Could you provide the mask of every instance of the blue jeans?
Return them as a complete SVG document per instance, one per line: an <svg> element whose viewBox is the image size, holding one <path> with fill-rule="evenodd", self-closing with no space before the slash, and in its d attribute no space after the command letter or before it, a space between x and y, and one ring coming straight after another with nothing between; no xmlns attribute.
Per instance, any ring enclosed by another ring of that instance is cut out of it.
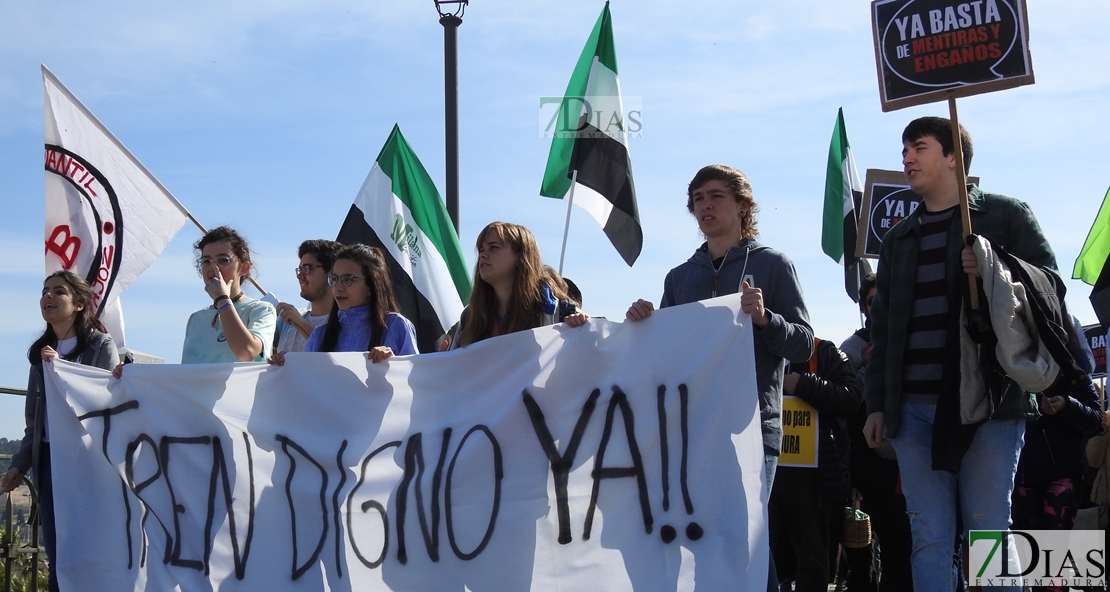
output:
<svg viewBox="0 0 1110 592"><path fill-rule="evenodd" d="M1025 420L989 420L979 427L957 473L932 470L932 431L936 405L902 403L899 432L891 441L897 455L913 539L911 561L915 592L951 592L956 589L957 573L953 565L953 549L958 534L963 537L968 530L1008 530L1010 523L1010 502L1018 460L1023 443ZM957 533L957 510L962 515L964 532ZM1020 592L1021 587L998 587L991 590Z"/></svg>
<svg viewBox="0 0 1110 592"><path fill-rule="evenodd" d="M768 500L769 498L777 468L778 455L765 454L764 468L765 472L766 488L765 493Z"/></svg>
<svg viewBox="0 0 1110 592"><path fill-rule="evenodd" d="M765 472L766 488L764 492L764 499L769 502L770 496L770 492L772 488L777 467L778 455L765 454L764 468ZM769 560L768 583L767 588L768 592L779 592L779 583L777 579L777 569L774 561L773 552L769 552Z"/></svg>
<svg viewBox="0 0 1110 592"><path fill-rule="evenodd" d="M56 555L56 533L50 453L49 443L43 443L38 459L39 465L34 474L34 482L37 487L39 510L42 532L42 543L46 552L48 563L48 592L58 592L58 587Z"/></svg>

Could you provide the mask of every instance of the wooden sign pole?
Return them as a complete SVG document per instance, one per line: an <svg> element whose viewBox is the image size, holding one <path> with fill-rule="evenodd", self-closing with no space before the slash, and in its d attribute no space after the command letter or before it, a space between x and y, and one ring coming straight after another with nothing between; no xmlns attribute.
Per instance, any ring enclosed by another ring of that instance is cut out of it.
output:
<svg viewBox="0 0 1110 592"><path fill-rule="evenodd" d="M962 235L966 243L967 237L972 234L967 188L967 179L956 102L956 98L949 93L948 101L953 140L953 148L956 159L956 166L958 178L960 205L960 212L962 227ZM968 279L970 290L970 300L971 308L976 311L979 307L978 289L976 276L968 273Z"/></svg>

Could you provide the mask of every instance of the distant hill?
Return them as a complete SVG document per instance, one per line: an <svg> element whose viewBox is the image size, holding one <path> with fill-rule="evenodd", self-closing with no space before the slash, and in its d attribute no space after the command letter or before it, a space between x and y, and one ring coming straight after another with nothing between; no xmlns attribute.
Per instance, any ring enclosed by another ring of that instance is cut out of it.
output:
<svg viewBox="0 0 1110 592"><path fill-rule="evenodd" d="M0 438L0 455L13 455L18 451L21 441L22 440L9 440L5 438ZM10 464L10 460L0 460L0 473L6 472Z"/></svg>

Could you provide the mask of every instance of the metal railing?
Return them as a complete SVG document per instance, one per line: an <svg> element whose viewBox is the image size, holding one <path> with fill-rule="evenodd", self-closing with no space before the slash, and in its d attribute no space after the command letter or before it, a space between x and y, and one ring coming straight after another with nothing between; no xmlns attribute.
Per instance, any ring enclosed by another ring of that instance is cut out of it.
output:
<svg viewBox="0 0 1110 592"><path fill-rule="evenodd" d="M28 488L31 502L30 517L26 523L30 530L29 546L17 535L12 500L15 490L6 495L3 522L4 527L0 542L0 560L4 567L4 575L1 590L11 592L17 564L24 563L19 560L24 556L30 556L30 567L20 576L29 579L29 590L37 592L39 588L40 560L45 551L40 545L40 534L37 497L37 491L31 481L24 477L24 483ZM10 460L10 455L0 455L0 459Z"/></svg>
<svg viewBox="0 0 1110 592"><path fill-rule="evenodd" d="M6 494L2 521L3 529L0 533L0 562L3 566L4 575L0 584L0 592L12 592L16 568L20 563L27 563L22 558L30 556L30 569L20 576L29 579L29 586L25 589L36 592L40 589L39 584L40 564L46 551L40 545L40 523L37 491L32 482L24 475L23 484L27 487L30 500L30 513L25 525L30 530L30 541L25 541L23 537L18 536L13 503L12 499L18 488ZM26 390L0 387L0 394L26 396ZM0 460L11 460L11 454L0 454Z"/></svg>

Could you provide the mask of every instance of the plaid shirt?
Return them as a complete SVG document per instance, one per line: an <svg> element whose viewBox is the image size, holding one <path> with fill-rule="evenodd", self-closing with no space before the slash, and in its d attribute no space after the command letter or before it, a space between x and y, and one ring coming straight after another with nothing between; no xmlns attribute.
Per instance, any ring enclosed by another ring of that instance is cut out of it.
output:
<svg viewBox="0 0 1110 592"><path fill-rule="evenodd" d="M877 293L872 305L872 351L865 378L865 399L868 413L883 412L887 438L895 435L899 426L903 368L909 324L914 298L920 235L919 228L923 205L892 228L883 238L877 274ZM986 236L1015 256L1027 262L1056 270L1055 257L1028 204L1001 195L985 193L970 185L968 194L972 231L977 234ZM960 302L967 283L961 264L962 228L957 214L954 218L949 232L946 275L949 288L950 334L958 330ZM1038 415L1034 398L1011 383L992 419L1034 418ZM959 348L944 359L945 384L958 384Z"/></svg>

